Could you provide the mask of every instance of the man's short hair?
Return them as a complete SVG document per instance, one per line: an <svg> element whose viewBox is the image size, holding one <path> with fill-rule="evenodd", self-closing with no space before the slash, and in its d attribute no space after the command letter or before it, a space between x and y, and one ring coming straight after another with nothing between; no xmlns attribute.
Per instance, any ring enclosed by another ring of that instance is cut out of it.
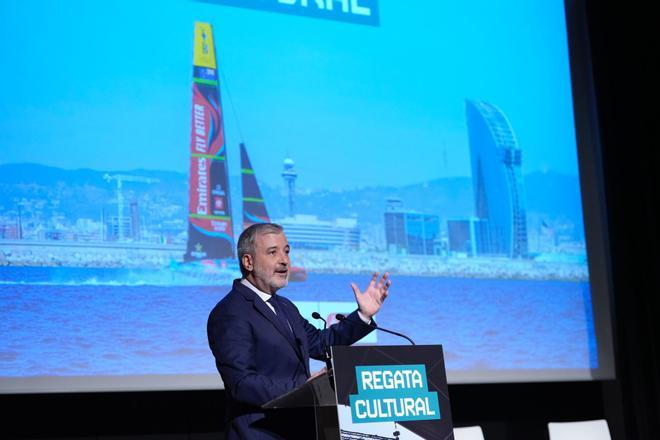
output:
<svg viewBox="0 0 660 440"><path fill-rule="evenodd" d="M237 250L240 269L243 276L246 277L249 273L243 266L242 257L247 254L254 256L255 250L255 239L257 235L260 235L272 233L281 234L284 232L283 227L278 224L272 223L257 223L248 227L240 234L237 245Z"/></svg>

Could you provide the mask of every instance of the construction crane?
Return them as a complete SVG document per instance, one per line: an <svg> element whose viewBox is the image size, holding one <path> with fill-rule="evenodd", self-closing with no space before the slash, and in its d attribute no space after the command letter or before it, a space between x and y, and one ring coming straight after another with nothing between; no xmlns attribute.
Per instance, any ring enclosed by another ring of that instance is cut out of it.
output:
<svg viewBox="0 0 660 440"><path fill-rule="evenodd" d="M123 213L124 201L122 189L123 185L123 182L139 182L152 184L159 182L159 179L119 174L110 175L106 173L103 177L108 182L115 180L117 185L117 195L118 217L117 221L118 241L123 241L124 237L123 224Z"/></svg>

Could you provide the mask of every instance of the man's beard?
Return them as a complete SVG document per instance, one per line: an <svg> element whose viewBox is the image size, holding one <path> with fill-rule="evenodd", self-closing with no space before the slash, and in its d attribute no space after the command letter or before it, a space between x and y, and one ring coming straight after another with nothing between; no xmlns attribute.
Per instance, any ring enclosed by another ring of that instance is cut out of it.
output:
<svg viewBox="0 0 660 440"><path fill-rule="evenodd" d="M288 285L289 271L287 271L287 275L285 279L282 279L278 274L268 273L259 269L255 267L253 271L255 278L265 281L267 285L271 288L272 293L274 293L278 290Z"/></svg>

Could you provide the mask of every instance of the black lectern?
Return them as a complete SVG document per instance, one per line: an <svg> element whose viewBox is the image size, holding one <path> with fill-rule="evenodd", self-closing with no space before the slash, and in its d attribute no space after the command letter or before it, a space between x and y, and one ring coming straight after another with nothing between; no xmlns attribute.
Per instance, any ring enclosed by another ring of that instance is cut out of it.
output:
<svg viewBox="0 0 660 440"><path fill-rule="evenodd" d="M327 373L323 373L295 389L263 405L263 409L306 408L313 408L315 417L316 435L316 440L336 440L340 439L337 411L337 404L336 395L331 385L330 379Z"/></svg>
<svg viewBox="0 0 660 440"><path fill-rule="evenodd" d="M316 438L320 440L352 440L369 439L396 440L400 438L413 439L453 439L451 415L442 347L438 345L418 345L414 346L378 346L332 347L333 382L326 373L307 382L296 389L265 404L263 409L304 408L313 408L315 416Z"/></svg>

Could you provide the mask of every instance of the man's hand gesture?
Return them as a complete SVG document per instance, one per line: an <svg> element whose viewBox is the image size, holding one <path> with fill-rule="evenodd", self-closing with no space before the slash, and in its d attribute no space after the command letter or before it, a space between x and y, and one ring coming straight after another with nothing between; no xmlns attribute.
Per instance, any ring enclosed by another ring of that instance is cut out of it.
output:
<svg viewBox="0 0 660 440"><path fill-rule="evenodd" d="M352 288L360 311L366 318L370 319L377 313L388 294L388 290L391 284L391 280L388 279L388 272L384 273L381 279L378 280L379 273L375 272L373 275L371 280L364 292L361 292L355 283L351 283Z"/></svg>

